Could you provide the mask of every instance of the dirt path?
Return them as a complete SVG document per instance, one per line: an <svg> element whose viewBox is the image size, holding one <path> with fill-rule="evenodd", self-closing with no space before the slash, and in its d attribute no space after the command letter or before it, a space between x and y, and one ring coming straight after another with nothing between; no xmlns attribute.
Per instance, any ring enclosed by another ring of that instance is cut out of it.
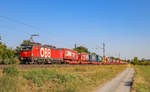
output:
<svg viewBox="0 0 150 92"><path fill-rule="evenodd" d="M134 73L134 69L132 68L127 68L124 72L119 75L111 81L105 84L104 85L104 86L96 91L94 92L130 92L132 84Z"/></svg>

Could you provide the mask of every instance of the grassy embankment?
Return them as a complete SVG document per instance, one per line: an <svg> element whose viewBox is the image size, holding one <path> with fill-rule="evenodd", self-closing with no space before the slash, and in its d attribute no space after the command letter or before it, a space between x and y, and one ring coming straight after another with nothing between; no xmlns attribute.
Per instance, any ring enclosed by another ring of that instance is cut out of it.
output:
<svg viewBox="0 0 150 92"><path fill-rule="evenodd" d="M134 79L133 87L132 92L150 92L150 66L144 66L140 65L142 66L138 65L140 66L135 66L135 71L136 71Z"/></svg>
<svg viewBox="0 0 150 92"><path fill-rule="evenodd" d="M0 72L0 92L86 92L90 91L94 89L101 84L111 79L124 70L127 66L128 65L112 65L98 66L94 65L96 66L66 66L68 67L57 66L52 68L44 69L40 69L22 70L19 69L19 70L15 67L11 67L7 68Z"/></svg>

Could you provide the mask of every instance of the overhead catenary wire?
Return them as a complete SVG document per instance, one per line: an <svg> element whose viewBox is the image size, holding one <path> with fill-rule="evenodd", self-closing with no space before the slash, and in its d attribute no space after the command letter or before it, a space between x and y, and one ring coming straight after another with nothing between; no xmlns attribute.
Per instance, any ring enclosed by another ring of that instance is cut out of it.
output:
<svg viewBox="0 0 150 92"><path fill-rule="evenodd" d="M2 19L5 19L9 21L23 25L27 27L29 27L33 29L39 30L41 29L37 27L30 24L26 23L23 22L9 17L0 15L1 20Z"/></svg>
<svg viewBox="0 0 150 92"><path fill-rule="evenodd" d="M103 49L102 47L103 51L103 57L105 57L105 46L106 46L104 42L103 43Z"/></svg>
<svg viewBox="0 0 150 92"><path fill-rule="evenodd" d="M0 19L2 20L6 20L14 23L20 24L26 27L31 28L32 28L32 30L37 30L35 31L40 30L40 28L27 23L25 23L19 20L17 20L13 18L7 17L9 16L4 16L0 15ZM34 35L30 32L26 31L19 31L25 33L31 36ZM39 36L37 32L35 33ZM13 31L17 31L15 30L10 30ZM7 27L6 26L6 28L7 28ZM32 32L33 32L34 31L32 31ZM30 36L30 38L31 38L31 37ZM33 39L32 40L33 42Z"/></svg>
<svg viewBox="0 0 150 92"><path fill-rule="evenodd" d="M30 24L22 22L22 21L16 19L6 16L0 15L0 19L2 19L15 23L19 24L32 29L32 31L33 32L33 30L36 30L36 32L34 32L34 33L38 34L37 31L37 30L40 30L40 28ZM27 31L23 31L23 32L29 35L30 35L34 34L32 33ZM13 29L13 31L14 31L14 30ZM21 32L22 32L22 31L21 31Z"/></svg>

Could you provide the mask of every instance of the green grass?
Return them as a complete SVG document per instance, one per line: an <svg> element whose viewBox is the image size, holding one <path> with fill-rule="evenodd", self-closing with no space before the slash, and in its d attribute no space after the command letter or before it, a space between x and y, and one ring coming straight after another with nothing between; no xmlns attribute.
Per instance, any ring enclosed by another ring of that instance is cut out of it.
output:
<svg viewBox="0 0 150 92"><path fill-rule="evenodd" d="M11 66L3 69L3 73L10 76L15 76L19 74L19 69L16 68L16 66Z"/></svg>
<svg viewBox="0 0 150 92"><path fill-rule="evenodd" d="M116 75L124 70L127 66L128 65L112 65L98 66L95 65L91 66L70 66L66 67L58 66L46 69L40 69L22 70L13 67L5 69L3 71L4 74L0 77L0 92L86 92L91 91L100 85L116 76ZM18 73L12 76L11 76L14 71L17 71ZM12 70L10 72L10 69L14 69Z"/></svg>
<svg viewBox="0 0 150 92"><path fill-rule="evenodd" d="M136 73L135 74L134 82L132 90L132 92L150 92L150 66L146 66L142 65L144 66L140 65L142 66L138 65L140 66L135 66Z"/></svg>

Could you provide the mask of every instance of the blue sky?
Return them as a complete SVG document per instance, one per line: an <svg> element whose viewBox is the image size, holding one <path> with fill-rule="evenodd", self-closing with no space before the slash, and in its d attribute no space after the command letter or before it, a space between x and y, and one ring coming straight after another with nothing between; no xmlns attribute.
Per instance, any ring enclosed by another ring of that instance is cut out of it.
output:
<svg viewBox="0 0 150 92"><path fill-rule="evenodd" d="M14 48L20 44L24 39L29 39L30 34L36 33L40 35L40 37L36 38L35 37L35 41L40 42L44 44L50 44L55 45L58 47L62 47L73 48L74 44L86 46L91 51L98 53L102 55L102 49L95 50L95 48L103 46L102 45L103 40L106 44L106 56L114 56L118 57L120 52L121 58L132 58L135 56L142 58L150 58L150 35L149 37L150 31L150 0L0 0L0 34L2 37L3 42L9 46Z"/></svg>

